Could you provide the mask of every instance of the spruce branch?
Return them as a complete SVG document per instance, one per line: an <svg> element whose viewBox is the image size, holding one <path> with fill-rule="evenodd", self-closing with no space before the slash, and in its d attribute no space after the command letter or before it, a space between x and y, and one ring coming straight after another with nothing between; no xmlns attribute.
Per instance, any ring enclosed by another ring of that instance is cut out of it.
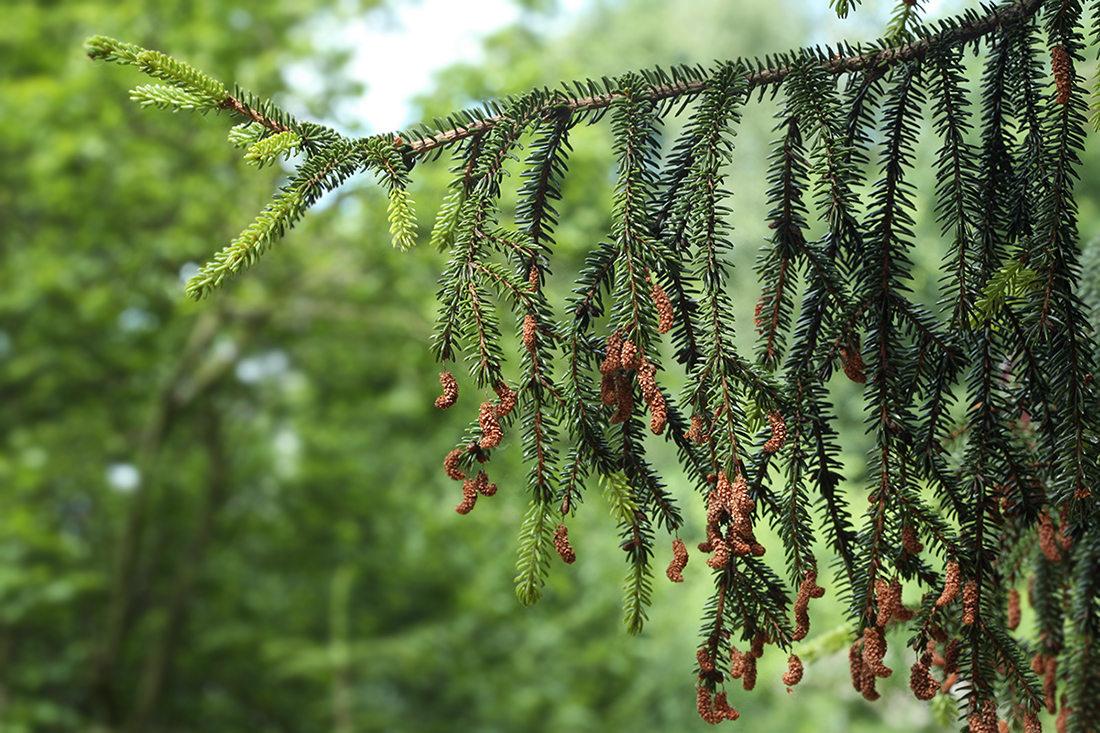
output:
<svg viewBox="0 0 1100 733"><path fill-rule="evenodd" d="M969 12L962 20L944 22L938 32L901 45L863 52L856 48L851 53L831 55L819 49L804 51L794 55L790 63L746 73L745 79L748 91L781 84L808 54L825 71L837 75L890 67L921 59L933 49L963 45L996 31L1028 19L1042 7L1044 0L1018 0L1008 5L990 9L983 17ZM413 156L424 157L436 150L475 135L480 135L507 120L503 114L477 119L471 119L468 123L410 140L405 144ZM558 92L540 111L545 115L584 112L606 109L625 95L617 89L605 93L574 97ZM697 95L713 84L709 78L679 80L653 86L643 95L646 100L655 104Z"/></svg>

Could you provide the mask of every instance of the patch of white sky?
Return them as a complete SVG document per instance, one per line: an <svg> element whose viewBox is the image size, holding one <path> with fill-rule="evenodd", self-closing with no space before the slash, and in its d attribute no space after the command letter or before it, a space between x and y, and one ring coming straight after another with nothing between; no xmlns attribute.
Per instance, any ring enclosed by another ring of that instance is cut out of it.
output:
<svg viewBox="0 0 1100 733"><path fill-rule="evenodd" d="M341 117L360 120L368 133L394 131L417 122L411 118L411 102L415 96L431 89L433 73L456 63L476 63L482 59L483 40L493 33L521 20L524 11L512 0L406 0L391 7L369 12L361 18L324 30L330 43L354 50L347 72L366 86L366 93L360 98L342 106ZM558 14L545 24L548 32L564 26L581 12L588 0L558 0ZM290 71L291 87L309 84L309 69L299 68Z"/></svg>

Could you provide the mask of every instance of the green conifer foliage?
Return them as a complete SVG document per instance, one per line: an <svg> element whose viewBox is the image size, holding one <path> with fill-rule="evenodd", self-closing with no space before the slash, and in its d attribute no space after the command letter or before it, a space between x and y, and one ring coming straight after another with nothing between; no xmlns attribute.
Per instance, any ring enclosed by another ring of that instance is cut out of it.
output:
<svg viewBox="0 0 1100 733"><path fill-rule="evenodd" d="M508 433L520 439L529 466L530 509L520 530L517 593L524 604L538 600L556 548L566 557L565 527L585 492L600 484L618 523L626 559L625 621L632 634L642 629L657 557L669 554L659 532L680 540L685 510L706 518L698 561L713 572L714 593L704 608L697 672L700 716L711 722L738 717L725 696L733 678L752 689L757 659L770 644L788 653L809 633L811 599L821 596L816 539L837 555L836 579L849 610L853 686L873 700L891 626L908 628L913 693L928 700L959 680L960 710L972 732L996 730L1000 721L1034 732L1042 708L1059 715L1059 730L1090 731L1100 717L1100 520L1094 488L1099 478L1095 343L1077 285L1081 273L1074 187L1086 130L1085 46L1100 33L1100 3L1092 3L1090 22L1076 0L1017 0L924 25L918 0L902 0L884 41L859 47L812 48L701 67L658 68L533 90L397 134L351 139L224 86L168 56L102 37L87 41L91 57L135 66L165 84L137 87L133 100L163 108L226 112L245 121L230 137L259 166L299 152L299 166L254 223L195 276L187 292L200 299L249 267L324 194L358 171L374 171L390 196L391 231L403 249L418 239L408 185L414 167L450 154L454 178L429 239L450 254L440 282L434 353L443 364L465 359L479 388L496 391L446 461L448 474L464 483L462 514L496 490L482 469ZM739 352L728 274L732 202L726 188L740 119L766 94L783 102L766 182L772 237L760 253L755 355ZM554 263L557 206L568 171L571 129L580 124L608 126L617 160L611 231L589 253L566 303L552 303L542 287ZM911 292L917 216L914 145L923 134L936 137L934 202L945 246L937 311L923 306ZM841 443L827 386L833 378L862 384L866 427L875 444L868 458L865 506L855 506L838 458ZM701 501L679 507L648 454L656 435L672 443ZM506 166L523 156L514 216L505 216ZM760 521L777 527L783 547L764 547L753 532ZM1037 629L1018 629L1021 587L1037 616ZM965 82L967 55L979 57L982 77L976 95ZM688 121L675 140L664 140L664 121L683 112ZM924 594L914 609L901 604L903 586ZM792 656L787 684L800 680L802 663ZM680 394L668 389L674 369L683 375ZM685 568L679 544L669 578ZM458 388L449 387L440 407L455 405ZM519 377L507 379L504 362L518 362Z"/></svg>

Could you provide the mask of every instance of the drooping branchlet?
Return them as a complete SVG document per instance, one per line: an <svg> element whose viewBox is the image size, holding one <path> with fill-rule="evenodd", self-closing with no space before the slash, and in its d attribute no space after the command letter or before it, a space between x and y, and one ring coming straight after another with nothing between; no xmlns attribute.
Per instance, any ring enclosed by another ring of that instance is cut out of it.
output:
<svg viewBox="0 0 1100 733"><path fill-rule="evenodd" d="M435 399L435 406L440 409L448 409L456 403L459 395L457 380L449 371L439 372L439 379L443 389L443 393Z"/></svg>

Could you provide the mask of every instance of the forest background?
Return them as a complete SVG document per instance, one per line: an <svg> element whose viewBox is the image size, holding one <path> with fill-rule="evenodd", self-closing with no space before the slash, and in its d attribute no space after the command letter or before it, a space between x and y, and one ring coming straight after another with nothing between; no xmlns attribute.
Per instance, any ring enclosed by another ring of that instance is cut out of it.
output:
<svg viewBox="0 0 1100 733"><path fill-rule="evenodd" d="M703 563L688 566L684 586L658 583L645 634L628 638L620 621L621 556L606 508L590 507L570 525L578 563L554 568L543 603L525 610L513 592L515 535L526 504L518 445L493 460L501 492L465 518L452 511L461 497L440 467L465 419L433 408L438 385L429 347L436 281L445 257L425 246L403 254L390 248L383 193L366 181L333 194L250 277L199 304L184 298L185 277L251 219L281 178L278 167L256 172L224 141L229 121L143 111L126 100L137 73L105 72L83 55L82 39L98 32L164 51L310 117L365 134L354 107L364 90L348 71L353 48L332 43L337 27L398 5L377 0L265 1L126 0L79 2L14 2L0 27L0 628L0 731L529 731L704 730L693 705L697 614L710 587ZM575 16L557 17L553 1L518 0L521 21L491 33L480 61L449 66L422 95L412 116L426 118L533 86L648 67L761 54L839 38L875 38L887 22L889 3L870 3L842 25L819 0L735 3L725 0L588 2ZM915 702L902 674L883 682L883 701L869 706L848 683L844 652L827 653L830 628L843 629L841 607L818 609L805 680L791 696L779 679L786 659L764 657L757 690L735 702L758 730L814 731L957 730L949 709ZM561 269L548 286L564 294L583 253L609 229L611 156L600 130L577 131L558 235ZM756 112L738 137L734 223L746 323L757 296L751 265L765 237L764 172L772 119ZM1096 145L1091 145L1078 189L1082 233L1098 233ZM935 282L940 251L930 244L913 252L925 284ZM417 178L422 201L444 191L447 163ZM859 433L862 414L836 401L849 435ZM851 478L858 483L863 445L849 444ZM401 75L401 57L376 72ZM700 501L685 484L678 499ZM934 224L917 237L934 243Z"/></svg>

